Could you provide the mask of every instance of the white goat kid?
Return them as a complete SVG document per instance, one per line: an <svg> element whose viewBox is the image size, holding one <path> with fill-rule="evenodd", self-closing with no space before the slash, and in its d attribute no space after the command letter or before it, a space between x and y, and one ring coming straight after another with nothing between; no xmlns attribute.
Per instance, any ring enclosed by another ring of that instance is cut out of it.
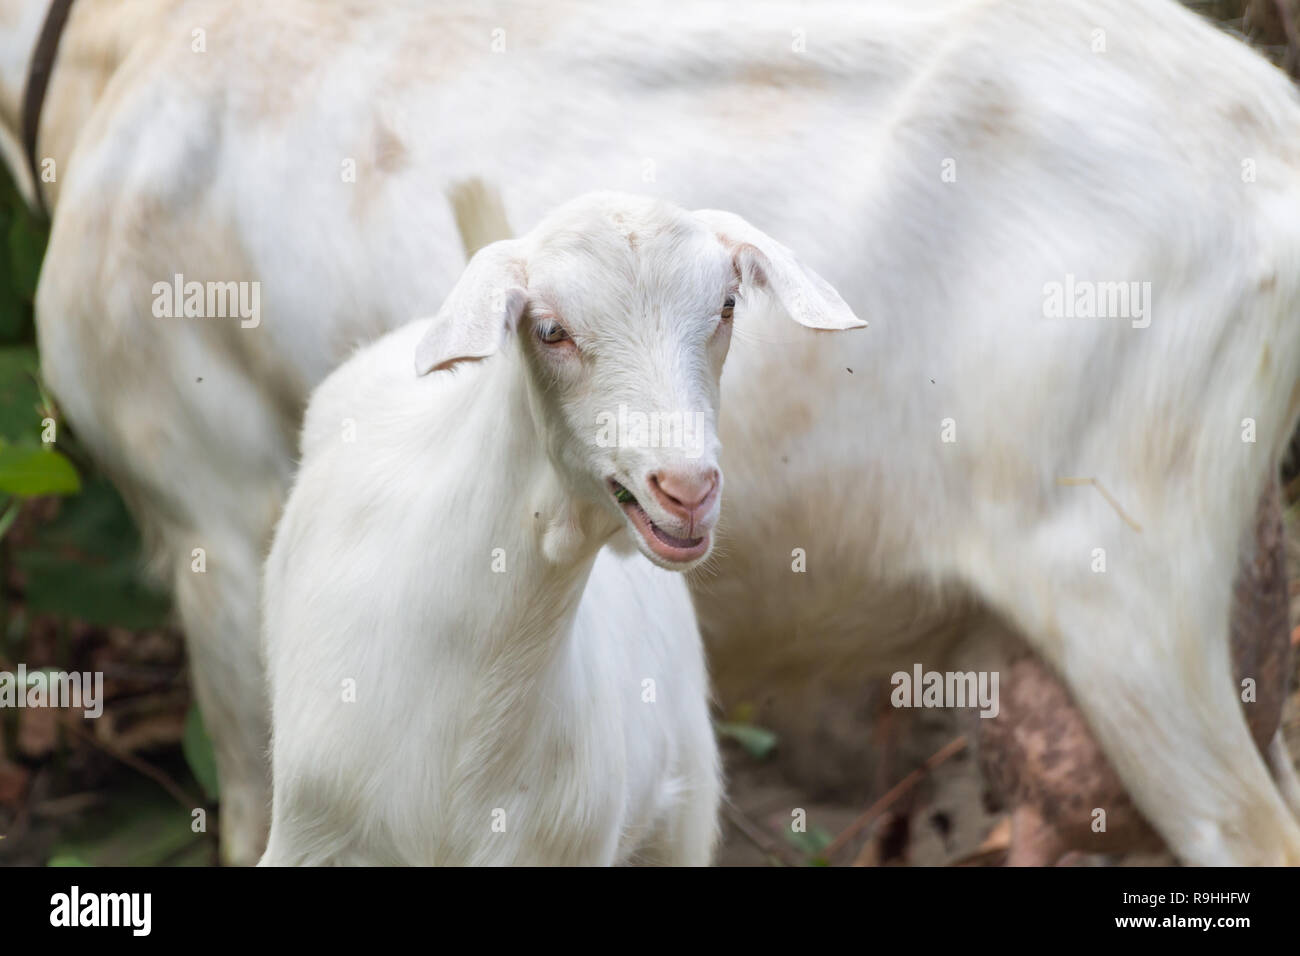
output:
<svg viewBox="0 0 1300 956"><path fill-rule="evenodd" d="M274 804L266 864L365 863L468 864L706 864L714 845L720 785L702 647L684 579L670 571L692 568L709 553L721 492L715 427L721 374L741 279L765 284L800 322L823 329L861 326L835 292L775 243L732 215L685 212L661 201L597 193L563 206L523 239L496 242L475 255L436 319L412 322L359 353L319 386L306 413L302 464L268 559L265 586L267 657L272 687ZM645 447L642 436L609 433L610 417L627 410L663 420L694 420L693 440ZM629 537L655 565L635 555Z"/></svg>

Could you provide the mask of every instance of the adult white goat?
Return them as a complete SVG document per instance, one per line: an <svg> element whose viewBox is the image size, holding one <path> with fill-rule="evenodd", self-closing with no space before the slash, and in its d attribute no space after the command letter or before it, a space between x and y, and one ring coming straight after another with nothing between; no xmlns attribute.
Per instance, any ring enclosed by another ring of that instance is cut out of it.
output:
<svg viewBox="0 0 1300 956"><path fill-rule="evenodd" d="M707 863L713 850L720 785L702 649L685 580L669 572L695 566L710 550L723 487L716 457L718 386L741 286L767 288L800 322L825 329L861 326L841 299L780 246L735 217L711 212L689 214L658 200L598 193L571 201L522 239L496 242L476 254L435 320L414 321L359 352L316 389L305 418L302 463L267 563L264 618L273 709L274 809L266 863L556 864ZM620 431L627 421L673 425ZM662 570L629 549L627 535ZM602 546L618 538L622 556Z"/></svg>
<svg viewBox="0 0 1300 956"><path fill-rule="evenodd" d="M441 302L463 263L444 188L472 174L501 187L512 221L533 222L559 201L597 187L649 191L691 207L727 207L794 245L874 328L838 342L759 323L732 348L722 434L731 491L714 574L694 581L701 622L729 697L833 667L847 680L917 661L989 616L1022 633L1068 684L1137 804L1184 861L1300 863L1300 832L1251 744L1230 675L1227 647L1230 584L1255 501L1300 410L1292 391L1300 372L1300 103L1281 73L1170 0L936 0L930 3L602 4L215 2L78 0L54 71L39 141L59 177L42 185L56 215L37 305L44 371L65 413L126 494L176 592L193 654L195 685L219 751L226 858L255 859L265 822L264 719L257 651L257 567L287 484L304 396L354 345ZM261 322L153 317L151 289L174 277L261 282ZM42 0L5 0L2 114L13 127L24 64L34 43ZM1045 316L1044 287L1138 282L1130 317ZM1137 523L1135 531L1093 487L1060 483L1094 477ZM207 549L207 574L190 571L193 548ZM1108 572L1091 571L1094 548L1106 549Z"/></svg>

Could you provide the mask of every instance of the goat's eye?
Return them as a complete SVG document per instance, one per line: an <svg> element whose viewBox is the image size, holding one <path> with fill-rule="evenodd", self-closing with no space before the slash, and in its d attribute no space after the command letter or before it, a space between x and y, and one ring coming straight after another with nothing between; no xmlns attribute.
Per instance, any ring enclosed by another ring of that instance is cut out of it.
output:
<svg viewBox="0 0 1300 956"><path fill-rule="evenodd" d="M544 343L551 345L558 344L569 339L567 331L557 323L552 321L539 324L536 329L537 338Z"/></svg>
<svg viewBox="0 0 1300 956"><path fill-rule="evenodd" d="M735 295L728 295L724 301L724 305L721 311L721 318L724 320L729 320L733 318L735 305Z"/></svg>

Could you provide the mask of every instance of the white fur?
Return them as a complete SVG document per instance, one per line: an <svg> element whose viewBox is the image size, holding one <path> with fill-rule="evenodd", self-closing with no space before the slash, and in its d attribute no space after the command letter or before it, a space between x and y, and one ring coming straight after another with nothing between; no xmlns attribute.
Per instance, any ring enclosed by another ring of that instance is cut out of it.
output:
<svg viewBox="0 0 1300 956"><path fill-rule="evenodd" d="M216 729L234 858L246 858L259 837L256 566L291 472L290 450L304 396L353 345L440 303L463 264L445 188L471 174L501 187L513 222L534 222L552 204L597 186L648 192L688 205L731 208L789 243L836 286L870 330L834 338L760 320L738 332L724 384L727 508L713 571L692 581L722 679L738 689L834 663L890 667L961 631L973 607L1010 621L1063 674L1137 803L1186 862L1300 862L1300 831L1247 737L1227 659L1228 603L1235 558L1257 494L1297 416L1300 338L1300 107L1289 83L1259 58L1168 0L1040 0L732 5L461 4L180 3L120 44L122 26L91 0L70 23L69 49L105 48L55 72L42 138L64 174L47 192L58 207L37 306L45 373L66 414L124 489L180 596L201 703ZM149 286L175 273L264 281L262 327L149 318ZM1043 287L1065 277L1153 283L1153 322L1043 318ZM111 73L97 101L72 93L76 69ZM1096 478L1142 529L1135 532L1094 487L1060 485L1060 478ZM189 573L194 546L209 548L209 574ZM190 31L206 27L208 53L191 53ZM1107 548L1108 573L1090 571L1093 548ZM808 573L791 574L792 549L807 550ZM1241 419L1257 422L1257 442L1241 442ZM955 419L957 442L940 442L943 419Z"/></svg>
<svg viewBox="0 0 1300 956"><path fill-rule="evenodd" d="M607 481L632 489L655 520L672 523L645 494L647 473L682 467L684 448L602 444L598 423L605 409L699 409L708 430L697 452L712 467L718 382L732 322L719 313L737 280L732 248L717 234L717 214L688 214L660 201L598 193L566 204L523 239L495 243L478 252L437 317L403 327L361 351L318 387L305 418L302 463L266 566L265 619L274 730L274 810L266 863L604 864L634 861L705 864L711 855L719 790L717 751L709 723L703 651L685 581L629 552L628 533L659 563L616 501ZM537 334L559 320L569 340L548 346ZM754 251L780 249L754 230L746 239ZM601 546L618 535L621 556ZM834 325L854 323L843 309Z"/></svg>
<svg viewBox="0 0 1300 956"><path fill-rule="evenodd" d="M266 588L267 653L274 713L274 815L265 864L606 864L624 861L707 864L712 850L719 786L717 756L709 722L703 653L684 580L633 553L617 554L586 535L558 560L544 553L548 531L580 520L533 427L517 350L475 367L417 379L410 362L427 320L402 328L360 353L320 386L309 409L303 463L268 561ZM355 422L356 443L344 442L343 421ZM355 702L345 702L344 680L355 681ZM655 701L643 700L644 680L654 681ZM498 547L505 572L493 572Z"/></svg>

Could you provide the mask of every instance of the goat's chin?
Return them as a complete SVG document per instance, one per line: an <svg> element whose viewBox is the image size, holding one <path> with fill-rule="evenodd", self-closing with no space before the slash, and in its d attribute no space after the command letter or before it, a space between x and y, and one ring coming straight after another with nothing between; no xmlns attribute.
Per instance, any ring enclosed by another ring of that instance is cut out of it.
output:
<svg viewBox="0 0 1300 956"><path fill-rule="evenodd" d="M692 553L679 557L662 553L656 548L650 545L642 534L635 530L629 530L629 536L634 539L637 549L653 563L663 569L675 572L685 572L694 568L707 558L712 549L712 532L706 533L702 544L696 549L692 549Z"/></svg>
<svg viewBox="0 0 1300 956"><path fill-rule="evenodd" d="M655 523L641 507L635 504L622 508L629 527L628 532L640 551L656 565L669 571L688 571L707 558L711 550L713 541L712 528L703 529L701 535L688 539L678 538Z"/></svg>

